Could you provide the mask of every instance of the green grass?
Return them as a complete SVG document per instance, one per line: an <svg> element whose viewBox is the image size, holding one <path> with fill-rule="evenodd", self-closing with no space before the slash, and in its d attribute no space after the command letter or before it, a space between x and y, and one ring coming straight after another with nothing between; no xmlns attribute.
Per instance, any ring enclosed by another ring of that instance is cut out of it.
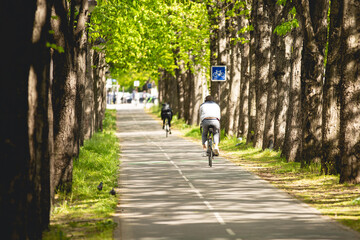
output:
<svg viewBox="0 0 360 240"><path fill-rule="evenodd" d="M110 189L117 187L118 172L119 166L119 154L120 150L119 141L115 135L116 125L116 110L106 110L105 119L103 123L104 130L93 135L90 140L86 140L83 147L81 147L79 158L74 160L73 177L73 188L71 194L66 194L62 192L57 192L55 203L51 213L51 219L49 231L44 232L43 239L112 239L113 230L116 224L112 221L112 214L114 213L117 203L117 197L109 194ZM101 180L103 183L103 190L98 192L97 187Z"/></svg>
<svg viewBox="0 0 360 240"><path fill-rule="evenodd" d="M281 157L281 152L268 149L264 150L252 147L252 145L247 145L245 139L241 140L234 137L228 137L222 132L219 146L221 155L238 165L256 174L281 189L287 192L296 198L308 204L317 209L323 214L359 232L360 232L360 185L348 184L339 184L339 176L327 175L321 175L320 164L312 164L302 169L300 163L294 162L287 163L285 159ZM201 137L199 126L188 126L181 120L176 119L172 125L174 129L179 129L183 136L192 140L200 143ZM160 116L159 109L154 109L153 114Z"/></svg>

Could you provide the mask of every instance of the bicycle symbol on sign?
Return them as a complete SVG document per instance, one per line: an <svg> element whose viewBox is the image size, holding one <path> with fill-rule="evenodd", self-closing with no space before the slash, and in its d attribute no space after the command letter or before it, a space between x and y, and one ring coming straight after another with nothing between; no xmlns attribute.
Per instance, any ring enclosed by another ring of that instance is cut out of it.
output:
<svg viewBox="0 0 360 240"><path fill-rule="evenodd" d="M224 79L225 74L226 73L221 71L221 70L216 70L213 74L213 78L216 79Z"/></svg>

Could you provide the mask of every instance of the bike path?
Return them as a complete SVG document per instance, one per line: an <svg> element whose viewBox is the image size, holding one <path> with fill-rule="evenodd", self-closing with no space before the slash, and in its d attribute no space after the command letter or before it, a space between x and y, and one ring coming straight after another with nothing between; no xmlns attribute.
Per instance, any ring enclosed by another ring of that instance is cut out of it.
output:
<svg viewBox="0 0 360 240"><path fill-rule="evenodd" d="M144 112L140 105L133 109L130 105L119 105L117 112L118 135L121 142L121 160L119 185L120 199L115 218L118 225L114 233L114 239L133 240L174 240L178 239L191 240L195 239L218 240L274 240L281 239L296 240L305 239L328 240L360 239L359 234L342 226L330 219L322 216L318 211L297 200L251 173L221 157L215 158L212 169L208 165L207 158L202 157L201 145L187 140L173 134L166 138L159 122Z"/></svg>

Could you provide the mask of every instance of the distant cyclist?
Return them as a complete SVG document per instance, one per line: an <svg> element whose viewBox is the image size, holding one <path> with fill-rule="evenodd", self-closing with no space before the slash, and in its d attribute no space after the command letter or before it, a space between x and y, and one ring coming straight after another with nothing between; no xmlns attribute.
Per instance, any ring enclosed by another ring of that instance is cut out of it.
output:
<svg viewBox="0 0 360 240"><path fill-rule="evenodd" d="M219 155L219 150L218 146L220 137L220 108L218 104L214 102L213 97L209 95L205 98L205 102L200 106L200 119L202 130L203 128L202 135L202 140L203 150L206 151L207 149L206 145L208 130L210 126L213 126L214 130L214 144L215 142L214 153L215 155Z"/></svg>
<svg viewBox="0 0 360 240"><path fill-rule="evenodd" d="M164 103L162 105L161 114L161 118L163 121L163 130L165 126L165 120L168 119L169 127L169 132L171 135L171 121L173 116L173 112L169 105L170 104Z"/></svg>

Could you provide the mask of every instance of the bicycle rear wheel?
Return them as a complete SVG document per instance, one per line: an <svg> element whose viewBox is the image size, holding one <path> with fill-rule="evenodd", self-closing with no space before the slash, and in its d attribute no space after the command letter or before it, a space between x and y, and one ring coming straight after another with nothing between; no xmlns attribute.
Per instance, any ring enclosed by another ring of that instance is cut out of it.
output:
<svg viewBox="0 0 360 240"><path fill-rule="evenodd" d="M166 120L165 129L166 133L166 137L168 137L169 131L169 127L168 120Z"/></svg>
<svg viewBox="0 0 360 240"><path fill-rule="evenodd" d="M210 167L212 167L213 151L212 144L213 146L212 139L209 139L208 142L208 162Z"/></svg>

